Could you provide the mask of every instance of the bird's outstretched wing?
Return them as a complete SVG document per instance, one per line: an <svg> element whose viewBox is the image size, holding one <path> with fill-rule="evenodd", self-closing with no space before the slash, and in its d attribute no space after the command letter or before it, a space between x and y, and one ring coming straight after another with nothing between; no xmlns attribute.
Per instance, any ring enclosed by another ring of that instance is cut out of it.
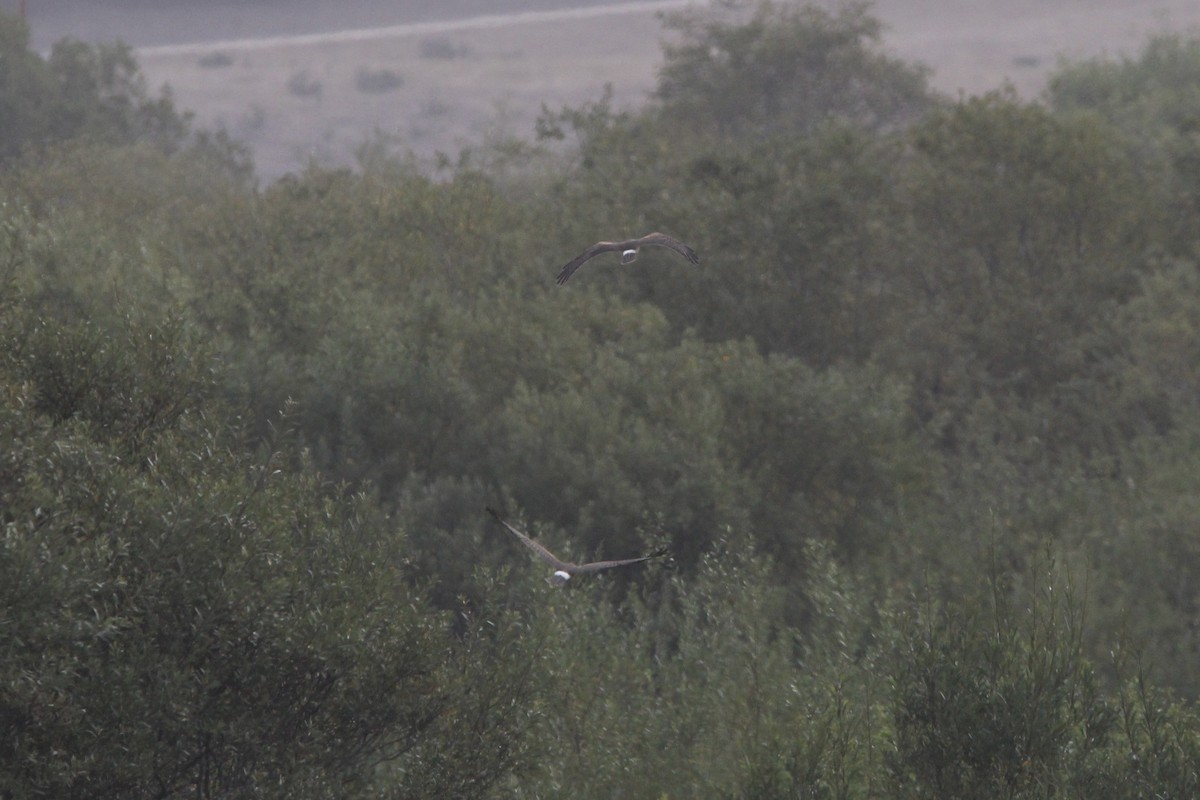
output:
<svg viewBox="0 0 1200 800"><path fill-rule="evenodd" d="M653 553L636 558L591 562L573 567L574 573L589 573L596 572L612 568L635 564L644 562L665 556L668 552L668 548L663 548Z"/></svg>
<svg viewBox="0 0 1200 800"><path fill-rule="evenodd" d="M662 557L668 553L668 548L662 548L648 555L635 558L592 562L584 564L577 564L561 560L542 545L508 523L491 507L485 509L504 527L515 536L541 559L555 570L570 574L593 573L609 569L643 562Z"/></svg>
<svg viewBox="0 0 1200 800"><path fill-rule="evenodd" d="M624 249L623 243L607 242L599 242L590 247L567 263L560 271L556 280L558 285L564 284L585 262L598 255Z"/></svg>
<svg viewBox="0 0 1200 800"><path fill-rule="evenodd" d="M514 535L540 558L556 570L570 572L578 570L577 565L563 561L558 558L542 545L508 523L494 510L489 507L485 509L504 527Z"/></svg>
<svg viewBox="0 0 1200 800"><path fill-rule="evenodd" d="M639 246L654 245L666 247L671 249L685 258L692 264L699 264L699 258L696 252L686 244L670 236L657 232L653 232L636 241Z"/></svg>
<svg viewBox="0 0 1200 800"><path fill-rule="evenodd" d="M665 234L654 232L642 237L615 242L602 241L592 246L566 264L560 271L557 278L557 284L562 285L585 263L593 257L607 252L635 250L643 246L661 246L671 249L693 264L699 263L699 258L694 250L682 242Z"/></svg>

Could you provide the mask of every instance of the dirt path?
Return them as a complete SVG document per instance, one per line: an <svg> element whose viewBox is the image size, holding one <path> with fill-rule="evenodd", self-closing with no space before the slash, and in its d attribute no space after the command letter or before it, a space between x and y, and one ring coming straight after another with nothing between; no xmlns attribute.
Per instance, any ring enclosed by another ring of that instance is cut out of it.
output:
<svg viewBox="0 0 1200 800"><path fill-rule="evenodd" d="M315 34L346 29L380 27L522 12L608 4L616 0L203 0L24 0L36 50L45 52L56 41L66 36L88 42L122 40L137 48L221 40ZM0 9L14 14L21 0L0 0Z"/></svg>
<svg viewBox="0 0 1200 800"><path fill-rule="evenodd" d="M352 44L383 40L447 34L468 31L473 32L536 25L583 22L606 17L631 16L669 11L689 6L694 0L642 0L602 5L553 10L520 11L504 14L489 14L450 20L441 20L319 33L224 40L138 48L140 58L202 54L218 50L229 52L253 51L274 48L319 46L333 44Z"/></svg>

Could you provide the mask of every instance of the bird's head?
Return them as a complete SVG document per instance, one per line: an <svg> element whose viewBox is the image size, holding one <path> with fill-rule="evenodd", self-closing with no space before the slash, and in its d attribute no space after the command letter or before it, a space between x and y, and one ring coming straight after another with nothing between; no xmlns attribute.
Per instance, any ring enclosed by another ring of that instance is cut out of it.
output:
<svg viewBox="0 0 1200 800"><path fill-rule="evenodd" d="M548 582L557 587L562 587L568 582L571 576L569 573L563 570L556 570L547 580Z"/></svg>
<svg viewBox="0 0 1200 800"><path fill-rule="evenodd" d="M638 253L637 249L628 249L623 252L621 258L621 264L627 264L633 262L636 258Z"/></svg>

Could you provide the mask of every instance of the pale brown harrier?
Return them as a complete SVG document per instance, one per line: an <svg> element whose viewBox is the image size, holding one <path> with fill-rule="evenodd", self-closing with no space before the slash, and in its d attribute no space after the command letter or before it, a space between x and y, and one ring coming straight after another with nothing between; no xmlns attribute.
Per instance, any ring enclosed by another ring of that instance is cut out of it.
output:
<svg viewBox="0 0 1200 800"><path fill-rule="evenodd" d="M562 285L587 261L598 255L609 252L622 252L621 264L628 264L635 260L641 246L663 246L676 252L693 264L698 264L699 258L695 251L684 243L664 234L655 232L640 238L614 242L600 242L590 247L566 264L557 276L557 284Z"/></svg>
<svg viewBox="0 0 1200 800"><path fill-rule="evenodd" d="M562 586L575 574L593 573L612 568L640 563L666 555L668 549L664 548L649 555L635 558L592 562L581 564L563 561L551 553L548 549L508 523L494 510L490 508L486 509L500 524L513 534L542 560L556 570L548 580L555 586Z"/></svg>

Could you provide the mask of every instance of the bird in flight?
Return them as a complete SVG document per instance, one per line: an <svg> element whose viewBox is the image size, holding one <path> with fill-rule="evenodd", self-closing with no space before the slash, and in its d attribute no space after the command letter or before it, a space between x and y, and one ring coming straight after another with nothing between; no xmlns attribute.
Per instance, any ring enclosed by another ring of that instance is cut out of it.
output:
<svg viewBox="0 0 1200 800"><path fill-rule="evenodd" d="M693 249L674 238L661 233L655 232L639 238L613 242L598 242L570 261L562 268L557 277L557 284L562 285L587 261L600 254L611 252L621 252L621 265L628 264L636 259L640 248L644 246L661 246L671 249L693 264L699 263L699 257Z"/></svg>
<svg viewBox="0 0 1200 800"><path fill-rule="evenodd" d="M562 587L574 574L596 573L603 570L645 562L666 555L667 549L663 548L649 555L635 558L592 562L580 564L564 561L552 554L548 549L505 521L497 512L490 507L486 509L497 521L537 555L543 561L554 569L553 575L547 580L554 585Z"/></svg>

